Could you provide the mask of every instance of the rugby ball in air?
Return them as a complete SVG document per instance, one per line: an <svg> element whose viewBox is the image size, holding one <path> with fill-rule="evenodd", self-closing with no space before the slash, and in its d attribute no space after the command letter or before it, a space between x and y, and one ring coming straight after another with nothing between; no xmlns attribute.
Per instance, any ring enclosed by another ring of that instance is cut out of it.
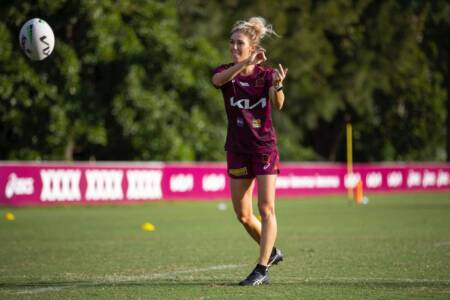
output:
<svg viewBox="0 0 450 300"><path fill-rule="evenodd" d="M39 18L34 18L27 21L22 27L20 31L19 37L20 45L25 54L32 60L42 60L48 57L52 52L54 48L55 40L53 32L51 28L48 23L43 20Z"/></svg>

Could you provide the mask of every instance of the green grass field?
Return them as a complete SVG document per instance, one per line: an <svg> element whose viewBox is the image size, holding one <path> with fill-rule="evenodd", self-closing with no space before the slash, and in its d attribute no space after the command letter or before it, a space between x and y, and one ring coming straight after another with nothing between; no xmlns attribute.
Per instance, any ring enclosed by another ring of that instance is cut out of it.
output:
<svg viewBox="0 0 450 300"><path fill-rule="evenodd" d="M285 261L270 270L271 284L260 287L241 287L236 284L249 273L256 262L259 250L235 218L229 202L226 210L218 210L218 202L160 202L121 206L21 208L0 208L2 218L0 222L0 299L86 299L97 298L112 299L348 299L420 299L427 298L450 299L450 193L419 193L415 194L371 195L367 206L353 206L343 197L331 197L276 201L279 230L277 245L285 252ZM151 222L157 227L155 232L142 231L141 224ZM8 210L15 215L16 221L6 221L3 217Z"/></svg>

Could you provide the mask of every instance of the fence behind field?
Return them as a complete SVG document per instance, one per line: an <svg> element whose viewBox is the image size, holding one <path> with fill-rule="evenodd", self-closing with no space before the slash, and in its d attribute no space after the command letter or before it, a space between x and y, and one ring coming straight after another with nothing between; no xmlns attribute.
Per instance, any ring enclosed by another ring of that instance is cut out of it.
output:
<svg viewBox="0 0 450 300"><path fill-rule="evenodd" d="M57 203L68 204L125 203L157 200L161 199L168 200L209 200L229 198L229 179L226 173L226 163L122 163L53 163L1 162L0 167L0 204L16 206L53 204ZM385 192L450 190L450 164L417 163L409 164L355 164L352 175L347 173L345 164L303 163L286 163L281 165L281 172L277 181L277 195L283 197L297 197L318 195L347 193L348 188L354 188L360 179L366 192Z"/></svg>

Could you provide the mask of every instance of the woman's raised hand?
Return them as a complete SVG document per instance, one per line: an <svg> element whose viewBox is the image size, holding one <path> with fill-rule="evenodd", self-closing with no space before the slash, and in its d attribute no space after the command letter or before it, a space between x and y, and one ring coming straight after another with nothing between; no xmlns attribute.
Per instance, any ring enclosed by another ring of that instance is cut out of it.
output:
<svg viewBox="0 0 450 300"><path fill-rule="evenodd" d="M253 65L260 64L267 60L266 56L265 55L265 50L261 48L259 48L251 54L247 60L247 65Z"/></svg>
<svg viewBox="0 0 450 300"><path fill-rule="evenodd" d="M273 83L276 86L282 85L282 83L287 75L288 71L288 68L284 69L282 65L280 64L279 64L277 69L274 70Z"/></svg>

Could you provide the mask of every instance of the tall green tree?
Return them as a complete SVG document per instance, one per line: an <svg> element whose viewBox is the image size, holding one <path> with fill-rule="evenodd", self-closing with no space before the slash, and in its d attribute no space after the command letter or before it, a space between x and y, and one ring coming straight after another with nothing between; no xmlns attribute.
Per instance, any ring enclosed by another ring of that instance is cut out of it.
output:
<svg viewBox="0 0 450 300"><path fill-rule="evenodd" d="M450 59L449 55L450 51L450 5L449 1L440 0L436 1L428 1L424 4L419 1L418 5L422 6L426 14L423 15L424 23L423 41L422 45L428 59L427 59L433 74L433 79L439 81L442 85L446 92L446 158L449 163L450 161L450 74L449 65Z"/></svg>
<svg viewBox="0 0 450 300"><path fill-rule="evenodd" d="M213 96L214 90L208 83L209 70L206 63L215 59L216 51L208 42L199 38L183 39L178 33L179 26L177 18L175 0L164 3L157 1L106 1L43 1L36 3L24 2L7 5L1 10L0 37L2 44L7 46L0 59L2 79L0 116L3 127L0 152L3 159L88 159L112 160L129 159L162 160L218 160L223 153L220 144L208 141L224 138L223 119L219 114ZM54 53L43 62L31 62L18 50L17 33L21 25L32 16L41 16L52 26L57 39Z"/></svg>

